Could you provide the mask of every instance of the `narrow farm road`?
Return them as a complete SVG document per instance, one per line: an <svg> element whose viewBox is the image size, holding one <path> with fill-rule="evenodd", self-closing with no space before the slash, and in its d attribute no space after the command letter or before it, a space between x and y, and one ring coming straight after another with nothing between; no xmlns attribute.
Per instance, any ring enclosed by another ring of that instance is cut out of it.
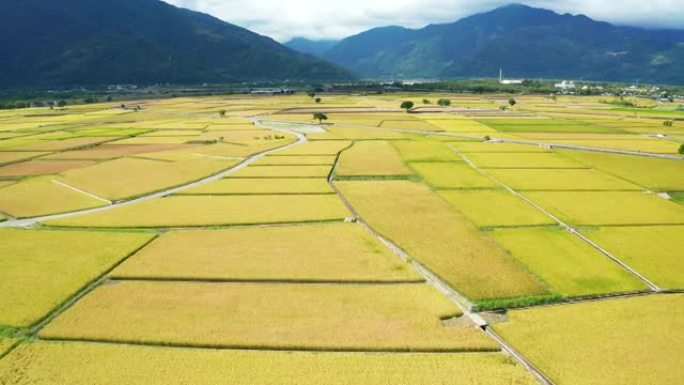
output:
<svg viewBox="0 0 684 385"><path fill-rule="evenodd" d="M30 218L22 219L12 219L4 222L0 222L0 228L23 228L30 227L45 221L75 217L95 213L108 211L117 208L133 205L154 199L161 198L180 192L216 181L235 173L247 167L268 155L284 150L301 145L308 141L305 135L295 131L280 127L271 127L256 119L253 120L255 125L275 131L291 134L296 137L296 141L285 145L250 156L238 164L217 174L212 175L202 179L161 191L142 196L137 198L108 205L96 208Z"/></svg>

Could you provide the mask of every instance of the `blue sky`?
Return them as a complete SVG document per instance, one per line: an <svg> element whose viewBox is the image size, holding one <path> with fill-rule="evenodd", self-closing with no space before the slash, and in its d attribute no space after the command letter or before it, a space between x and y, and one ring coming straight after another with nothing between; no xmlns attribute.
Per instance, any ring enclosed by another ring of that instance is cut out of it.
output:
<svg viewBox="0 0 684 385"><path fill-rule="evenodd" d="M471 14L488 10L513 2L508 0L333 0L166 0L171 4L211 14L224 20L247 28L281 41L300 36L314 39L343 38L378 26L395 25L416 28L432 23L449 22ZM684 0L532 0L520 2L530 5L554 10L561 13L583 13L597 20L623 25L663 28L684 28Z"/></svg>

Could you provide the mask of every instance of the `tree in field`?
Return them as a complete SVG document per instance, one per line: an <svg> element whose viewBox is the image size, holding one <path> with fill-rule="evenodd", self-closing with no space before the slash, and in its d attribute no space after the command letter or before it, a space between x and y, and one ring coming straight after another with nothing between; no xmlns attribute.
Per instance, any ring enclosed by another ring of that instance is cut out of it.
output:
<svg viewBox="0 0 684 385"><path fill-rule="evenodd" d="M60 100L57 104L58 107L62 108L66 106L67 104L68 103L64 100Z"/></svg>
<svg viewBox="0 0 684 385"><path fill-rule="evenodd" d="M664 121L663 124L664 126L669 128L673 127L674 123L673 121L667 120L669 121Z"/></svg>
<svg viewBox="0 0 684 385"><path fill-rule="evenodd" d="M414 106L414 103L411 101L405 101L401 104L400 108L406 110L406 112L410 112L410 110L412 110Z"/></svg>
<svg viewBox="0 0 684 385"><path fill-rule="evenodd" d="M451 100L449 99L441 98L443 99L439 99L438 104L439 105L443 107L447 107L451 105Z"/></svg>
<svg viewBox="0 0 684 385"><path fill-rule="evenodd" d="M684 155L684 144L682 144L679 149L679 151L678 149L679 154Z"/></svg>
<svg viewBox="0 0 684 385"><path fill-rule="evenodd" d="M224 118L226 115L227 111L225 110L220 110L219 113L220 118Z"/></svg>
<svg viewBox="0 0 684 385"><path fill-rule="evenodd" d="M429 105L433 103L428 99L427 100L426 98L422 100L422 103L426 105Z"/></svg>
<svg viewBox="0 0 684 385"><path fill-rule="evenodd" d="M319 121L319 124L322 124L324 120L325 121L329 119L328 118L326 114L321 112L317 112L313 114L313 117L314 119Z"/></svg>
<svg viewBox="0 0 684 385"><path fill-rule="evenodd" d="M307 95L311 98L313 98L317 95L313 92L308 92Z"/></svg>
<svg viewBox="0 0 684 385"><path fill-rule="evenodd" d="M508 102L511 107L514 107L517 103L517 102L514 98L510 98Z"/></svg>
<svg viewBox="0 0 684 385"><path fill-rule="evenodd" d="M314 99L317 104L320 104L322 100L322 98L318 97L317 97Z"/></svg>

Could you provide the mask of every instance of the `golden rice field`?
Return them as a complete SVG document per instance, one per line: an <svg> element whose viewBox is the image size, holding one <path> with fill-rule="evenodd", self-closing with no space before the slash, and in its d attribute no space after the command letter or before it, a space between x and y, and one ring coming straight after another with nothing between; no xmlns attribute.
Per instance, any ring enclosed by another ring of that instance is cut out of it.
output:
<svg viewBox="0 0 684 385"><path fill-rule="evenodd" d="M294 194L331 194L335 193L325 178L264 178L260 179L254 178L226 178L179 192L177 195L230 195L271 194L275 195Z"/></svg>
<svg viewBox="0 0 684 385"><path fill-rule="evenodd" d="M337 177L343 177L398 176L407 176L413 174L412 170L408 168L397 151L389 141L358 141L350 148L344 151L340 157L339 162L335 173Z"/></svg>
<svg viewBox="0 0 684 385"><path fill-rule="evenodd" d="M650 226L648 227L606 227L584 230L584 234L627 264L641 273L661 287L671 289L684 289L684 262L681 256L681 242L684 237L684 226Z"/></svg>
<svg viewBox="0 0 684 385"><path fill-rule="evenodd" d="M261 229L250 228L212 231L198 231L168 232L112 272L113 277L128 278L205 279L235 281L314 281L384 282L421 281L421 277L357 224L325 224L288 227L277 227Z"/></svg>
<svg viewBox="0 0 684 385"><path fill-rule="evenodd" d="M238 348L262 348L364 350L379 350L496 351L499 347L478 328L470 326L445 328L440 320L458 316L460 312L446 298L436 295L434 289L424 284L380 285L348 285L244 284L171 283L153 282L119 282L114 284L101 286L56 319L40 332L41 337L189 345Z"/></svg>
<svg viewBox="0 0 684 385"><path fill-rule="evenodd" d="M104 206L109 202L89 196L58 183L50 175L23 181L0 189L0 210L16 218L36 217L45 215L69 212Z"/></svg>
<svg viewBox="0 0 684 385"><path fill-rule="evenodd" d="M0 293L0 325L15 327L30 326L39 321L63 302L153 238L148 234L139 234L88 232L43 231L3 229L0 232Z"/></svg>
<svg viewBox="0 0 684 385"><path fill-rule="evenodd" d="M547 169L493 169L488 172L497 179L515 190L540 190L569 191L602 191L643 190L643 188L630 182L595 169L559 169L555 170Z"/></svg>
<svg viewBox="0 0 684 385"><path fill-rule="evenodd" d="M498 189L490 190L440 190L439 195L452 205L457 210L467 217L469 221L479 227L502 227L556 225L556 221L520 198L505 190Z"/></svg>
<svg viewBox="0 0 684 385"><path fill-rule="evenodd" d="M546 288L515 262L513 258L501 248L490 238L479 232L437 195L424 186L408 181L374 181L370 182L338 182L337 184L365 220L378 231L404 249L407 253L472 300L508 298L547 294Z"/></svg>
<svg viewBox="0 0 684 385"><path fill-rule="evenodd" d="M684 207L678 205L653 194L641 192L550 192L525 192L526 196L552 213L563 220L576 225L590 226L613 225L647 225L670 224L684 224Z"/></svg>
<svg viewBox="0 0 684 385"><path fill-rule="evenodd" d="M680 294L667 295L657 295L512 311L508 313L508 321L494 326L495 330L515 346L517 350L534 362L553 380L563 384L579 384L598 383L610 385L615 384L655 384L672 385L679 384L684 373L679 361L684 353L684 340L678 330L684 320L684 296Z"/></svg>
<svg viewBox="0 0 684 385"><path fill-rule="evenodd" d="M601 253L567 231L556 227L550 228L533 228L497 229L491 233L492 237L503 247L528 268L543 279L555 292L567 297L585 296L612 293L641 291L647 289L646 285Z"/></svg>
<svg viewBox="0 0 684 385"><path fill-rule="evenodd" d="M528 385L536 384L535 380L511 359L500 353L437 354L427 353L384 353L362 354L348 353L272 352L191 349L187 348L164 349L149 347L84 343L39 342L22 346L10 356L0 362L0 381L20 385L37 385L68 384L73 385L142 383L152 385L182 384L197 385L222 382L229 378L236 383L247 383L257 385L271 385L276 377L278 383L305 385L334 384L356 384L381 385L389 383L404 385L445 385L449 384ZM26 373L21 372L26 366L34 369Z"/></svg>
<svg viewBox="0 0 684 385"><path fill-rule="evenodd" d="M476 188L494 188L498 186L494 181L480 173L465 162L416 162L409 164L427 184L436 189L453 189Z"/></svg>
<svg viewBox="0 0 684 385"><path fill-rule="evenodd" d="M152 228L218 226L289 223L300 222L341 221L351 214L335 195L256 195L234 196L175 196L147 201L131 206L118 207L112 210L75 217L47 221L46 225L68 227L125 228Z"/></svg>
<svg viewBox="0 0 684 385"><path fill-rule="evenodd" d="M667 292L684 290L681 242L684 237L684 158L676 156L677 140L684 138L676 105L638 98L639 109L623 109L601 103L599 97L524 95L401 93L389 91L379 94L319 93L320 104L301 91L291 95L222 95L127 101L125 110L120 101L0 111L0 385L214 384L390 384L535 385L535 369L558 385L593 384L678 384L682 381L682 295L652 291L646 281ZM562 149L549 144L591 146L603 152ZM401 102L411 100L417 106L410 114L399 109ZM320 125L312 113L325 112L330 119ZM512 96L518 103L506 111L499 110ZM452 108L439 108L437 99L450 99ZM504 337L500 341L484 331L482 324ZM554 216L575 228L562 230ZM500 185L522 193L533 205ZM652 137L666 131L668 141ZM673 119L674 127L665 129L664 121ZM634 155L616 154L623 150L641 152ZM594 248L593 243L626 267Z"/></svg>
<svg viewBox="0 0 684 385"><path fill-rule="evenodd" d="M309 165L295 166L287 165L289 166L254 166L248 167L230 175L230 178L327 178L332 169L332 165L314 166Z"/></svg>

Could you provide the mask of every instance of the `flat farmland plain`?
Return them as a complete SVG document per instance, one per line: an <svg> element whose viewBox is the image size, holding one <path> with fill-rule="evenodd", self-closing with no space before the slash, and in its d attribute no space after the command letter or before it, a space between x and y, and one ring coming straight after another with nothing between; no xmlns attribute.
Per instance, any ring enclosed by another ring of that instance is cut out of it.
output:
<svg viewBox="0 0 684 385"><path fill-rule="evenodd" d="M677 116L671 105L637 98L644 117L608 106L596 97L528 95L387 93L358 95L321 93L321 104L306 95L224 95L126 101L139 112L112 102L0 111L0 383L9 385L240 384L387 384L528 385L548 377L554 385L597 384L673 384L681 382L681 293L684 283L681 250L684 222L684 159L675 153L679 121L669 130L662 123ZM408 114L398 107L410 99L418 107ZM312 112L325 112L330 119L319 125ZM437 107L438 99L450 99L452 108ZM502 112L512 96L518 103ZM656 137L666 129L670 138Z"/></svg>

